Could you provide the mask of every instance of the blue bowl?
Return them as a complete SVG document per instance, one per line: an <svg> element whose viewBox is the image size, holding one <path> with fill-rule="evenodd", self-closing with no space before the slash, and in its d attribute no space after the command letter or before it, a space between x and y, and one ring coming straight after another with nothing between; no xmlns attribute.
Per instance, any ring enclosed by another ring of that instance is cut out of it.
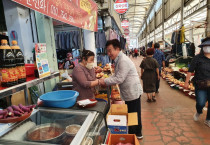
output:
<svg viewBox="0 0 210 145"><path fill-rule="evenodd" d="M66 108L72 107L76 102L77 98L79 95L80 94L76 91L68 90L62 90L60 91L55 91L44 94L40 96L40 100L42 100L44 104L44 106L49 107Z"/></svg>

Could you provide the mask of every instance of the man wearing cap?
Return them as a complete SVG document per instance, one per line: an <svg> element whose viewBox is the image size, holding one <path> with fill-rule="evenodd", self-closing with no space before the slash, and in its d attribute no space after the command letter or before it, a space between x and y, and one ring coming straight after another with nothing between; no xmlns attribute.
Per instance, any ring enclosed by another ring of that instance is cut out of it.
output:
<svg viewBox="0 0 210 145"><path fill-rule="evenodd" d="M203 40L201 45L198 46L202 49L201 50L200 54L196 55L193 59L190 65L190 67L188 71L185 83L185 88L188 89L189 83L190 78L193 72L195 72L194 79L195 90L196 98L196 108L197 112L193 115L194 121L199 121L200 116L202 113L202 111L207 101L208 101L208 109L206 119L204 123L209 127L210 127L210 84L210 37L208 37Z"/></svg>

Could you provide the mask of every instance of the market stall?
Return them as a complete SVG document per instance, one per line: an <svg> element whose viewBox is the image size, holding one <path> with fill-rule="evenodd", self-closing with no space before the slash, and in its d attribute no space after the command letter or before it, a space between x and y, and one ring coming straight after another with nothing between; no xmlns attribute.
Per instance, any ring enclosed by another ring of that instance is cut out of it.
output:
<svg viewBox="0 0 210 145"><path fill-rule="evenodd" d="M170 86L170 87L178 90L182 92L187 96L191 97L191 98L195 99L195 88L193 84L193 80L194 74L192 74L192 76L190 80L190 84L187 90L186 88L185 90L184 85L185 81L189 66L190 63L192 58L190 57L186 58L180 57L176 59L172 58L171 60L171 64L170 62L169 67L165 68L165 69L161 74L163 79L167 81L167 82Z"/></svg>

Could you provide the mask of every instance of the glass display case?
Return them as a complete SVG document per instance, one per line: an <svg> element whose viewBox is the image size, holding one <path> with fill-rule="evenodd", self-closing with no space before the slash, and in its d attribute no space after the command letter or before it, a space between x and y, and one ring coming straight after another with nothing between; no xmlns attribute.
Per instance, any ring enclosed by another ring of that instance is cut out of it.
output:
<svg viewBox="0 0 210 145"><path fill-rule="evenodd" d="M0 145L6 145L10 144L17 145L36 145L43 144L41 145L50 144L73 145L93 145L104 144L107 133L107 128L105 120L103 114L95 111L76 110L66 109L55 109L57 110L49 109L39 109L34 113L27 119L21 122L16 123L6 130L4 134L0 138Z"/></svg>

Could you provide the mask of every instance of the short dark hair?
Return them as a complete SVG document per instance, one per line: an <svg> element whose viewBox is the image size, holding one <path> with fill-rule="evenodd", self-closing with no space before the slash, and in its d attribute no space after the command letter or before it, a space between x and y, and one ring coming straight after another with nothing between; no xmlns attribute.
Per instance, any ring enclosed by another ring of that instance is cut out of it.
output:
<svg viewBox="0 0 210 145"><path fill-rule="evenodd" d="M154 48L160 48L160 44L159 43L155 43L154 46Z"/></svg>
<svg viewBox="0 0 210 145"><path fill-rule="evenodd" d="M146 54L149 55L153 55L154 53L154 49L153 48L149 48L146 50Z"/></svg>
<svg viewBox="0 0 210 145"><path fill-rule="evenodd" d="M82 59L83 59L87 61L87 59L91 56L95 56L94 52L93 52L89 50L83 50L82 55Z"/></svg>
<svg viewBox="0 0 210 145"><path fill-rule="evenodd" d="M106 44L106 48L110 45L112 45L114 48L115 49L119 48L121 51L121 46L119 40L118 39L114 39L112 40L108 40Z"/></svg>

